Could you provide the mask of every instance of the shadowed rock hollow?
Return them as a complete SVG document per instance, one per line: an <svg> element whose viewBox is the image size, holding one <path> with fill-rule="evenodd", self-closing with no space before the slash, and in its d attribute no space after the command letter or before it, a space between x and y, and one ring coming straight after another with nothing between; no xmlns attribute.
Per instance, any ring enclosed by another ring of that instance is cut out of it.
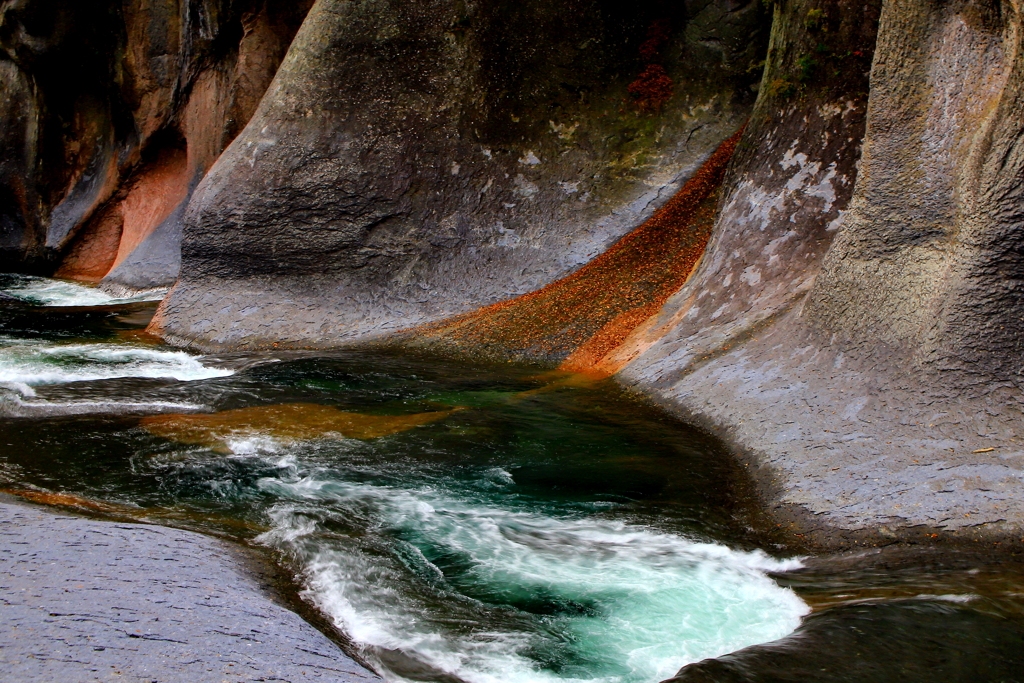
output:
<svg viewBox="0 0 1024 683"><path fill-rule="evenodd" d="M139 290L171 285L178 274L183 211L192 190L227 144L242 129L263 94L312 0L131 0L120 4L91 0L5 0L0 3L0 151L0 268L26 270L103 283L108 290Z"/></svg>

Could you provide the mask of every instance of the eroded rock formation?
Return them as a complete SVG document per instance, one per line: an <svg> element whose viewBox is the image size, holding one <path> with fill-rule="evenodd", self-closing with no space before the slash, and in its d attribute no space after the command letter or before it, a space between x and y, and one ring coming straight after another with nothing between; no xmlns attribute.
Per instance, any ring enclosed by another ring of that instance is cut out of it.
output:
<svg viewBox="0 0 1024 683"><path fill-rule="evenodd" d="M576 0L570 3L422 2L321 0L312 10L255 118L203 180L187 213L182 276L158 315L158 327L168 338L209 347L258 347L276 343L303 346L330 346L438 320L537 289L577 269L652 214L749 114L768 25L760 3L635 3ZM629 90L654 52L675 84L673 97L659 107L640 106ZM640 55L654 25L671 25L672 36Z"/></svg>
<svg viewBox="0 0 1024 683"><path fill-rule="evenodd" d="M44 61L35 62L31 27L3 32L3 212L0 246L26 263L63 258L61 273L140 288L174 272L181 230L181 274L151 328L171 341L206 348L327 347L373 340L610 376L733 441L778 514L824 542L837 530L1017 531L1023 525L1021 417L1023 153L1020 3L1016 0L774 0L502 2L451 0L317 0L275 74L275 66L302 8L282 19L276 2L226 9L210 1L173 4L182 20L158 36L138 28L143 5L122 14L126 55L117 65L116 96L67 95L79 117L52 115ZM54 33L44 45L75 45L87 38ZM54 143L52 120L67 122L67 142Z"/></svg>
<svg viewBox="0 0 1024 683"><path fill-rule="evenodd" d="M170 285L178 275L182 213L192 190L229 142L245 125L272 77L311 1L251 0L131 0L123 3L8 0L0 4L0 85L0 104L2 164L0 173L0 261L6 269L32 270L103 283L111 289L144 289Z"/></svg>
<svg viewBox="0 0 1024 683"><path fill-rule="evenodd" d="M985 532L1018 532L1024 519L1019 493L1022 476L1020 362L1020 226L1021 198L1019 33L1023 22L1016 2L936 2L883 1L870 84L863 152L855 185L850 162L856 155L856 130L837 137L827 126L819 143L792 128L765 162L781 182L736 213L726 199L707 257L709 282L697 279L661 312L662 333L619 377L673 408L719 428L748 454L768 497L822 540L834 539L834 529L906 530L929 536L938 530L972 539ZM841 137L853 138L844 153L815 153ZM786 206L787 193L799 201ZM780 4L783 14L796 3Z"/></svg>

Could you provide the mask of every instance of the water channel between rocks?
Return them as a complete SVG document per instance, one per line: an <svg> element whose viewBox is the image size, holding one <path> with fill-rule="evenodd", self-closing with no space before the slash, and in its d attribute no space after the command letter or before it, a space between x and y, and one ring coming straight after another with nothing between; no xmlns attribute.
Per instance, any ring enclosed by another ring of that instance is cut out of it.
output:
<svg viewBox="0 0 1024 683"><path fill-rule="evenodd" d="M610 383L589 384L528 369L475 365L371 350L198 355L162 345L140 333L156 303L113 299L78 284L2 275L1 289L33 306L0 301L0 488L32 499L212 533L261 549L297 578L305 598L350 638L352 647L388 680L653 683L672 676L684 665L784 638L779 644L749 649L690 673L686 680L801 680L844 681L1019 680L1024 664L1024 571L1010 558L951 552L877 552L801 558L773 543L748 495L743 475L716 441L620 393Z"/></svg>

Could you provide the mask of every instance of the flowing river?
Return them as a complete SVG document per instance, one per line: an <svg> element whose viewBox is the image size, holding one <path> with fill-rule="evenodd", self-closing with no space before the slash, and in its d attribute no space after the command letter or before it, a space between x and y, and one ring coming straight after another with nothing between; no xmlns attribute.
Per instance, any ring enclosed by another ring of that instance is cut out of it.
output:
<svg viewBox="0 0 1024 683"><path fill-rule="evenodd" d="M657 683L686 665L792 635L781 644L751 651L728 672L701 680L840 681L1020 680L1024 664L1024 573L1014 559L985 552L875 551L805 558L786 548L750 499L746 477L713 439L625 396L607 383L595 384L527 369L466 364L378 351L247 353L204 356L168 347L141 332L157 305L145 298L117 300L82 285L25 276L0 276L0 289L25 303L0 307L0 488L31 499L86 509L95 514L184 527L227 537L260 550L294 577L301 595L345 635L350 648L390 681Z"/></svg>

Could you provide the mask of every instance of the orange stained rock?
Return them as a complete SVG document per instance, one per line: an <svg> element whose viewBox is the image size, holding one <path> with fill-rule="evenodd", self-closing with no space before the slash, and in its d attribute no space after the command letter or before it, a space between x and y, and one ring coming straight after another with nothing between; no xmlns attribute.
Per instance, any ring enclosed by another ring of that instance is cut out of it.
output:
<svg viewBox="0 0 1024 683"><path fill-rule="evenodd" d="M118 338L124 341L147 345L164 345L164 340L146 330L134 329L131 330L122 330L117 333Z"/></svg>
<svg viewBox="0 0 1024 683"><path fill-rule="evenodd" d="M304 403L294 403L236 409L210 414L168 414L144 417L139 424L155 435L185 443L201 445L220 450L225 448L230 437L264 435L288 441L305 440L327 436L361 439L372 439L402 432L446 418L461 409L404 415L374 415L345 412L329 406Z"/></svg>
<svg viewBox="0 0 1024 683"><path fill-rule="evenodd" d="M119 203L112 202L90 219L85 226L75 237L69 250L55 276L65 278L90 282L98 282L109 272L117 257L122 234L124 220Z"/></svg>
<svg viewBox="0 0 1024 683"><path fill-rule="evenodd" d="M87 281L98 281L119 265L159 227L187 197L190 177L188 172L186 151L169 147L160 151L156 159L142 168L133 179L123 199L113 201L92 217L76 238L57 272L58 276Z"/></svg>
<svg viewBox="0 0 1024 683"><path fill-rule="evenodd" d="M25 489L0 489L0 493L4 493L20 497L41 504L58 506L82 508L95 511L111 513L116 512L121 513L130 511L139 512L135 508L96 501L69 494L40 491Z"/></svg>
<svg viewBox="0 0 1024 683"><path fill-rule="evenodd" d="M186 199L190 180L187 167L187 155L183 149L163 149L156 160L137 177L121 205L123 224L118 252L111 269L115 268L126 258Z"/></svg>
<svg viewBox="0 0 1024 683"><path fill-rule="evenodd" d="M658 312L666 300L684 284L701 259L714 223L719 191L729 162L742 134L742 129L727 140L660 210L604 253L575 272L535 292L491 305L457 318L410 331L415 338L486 355L562 360L561 371L610 375L603 360L635 330Z"/></svg>

